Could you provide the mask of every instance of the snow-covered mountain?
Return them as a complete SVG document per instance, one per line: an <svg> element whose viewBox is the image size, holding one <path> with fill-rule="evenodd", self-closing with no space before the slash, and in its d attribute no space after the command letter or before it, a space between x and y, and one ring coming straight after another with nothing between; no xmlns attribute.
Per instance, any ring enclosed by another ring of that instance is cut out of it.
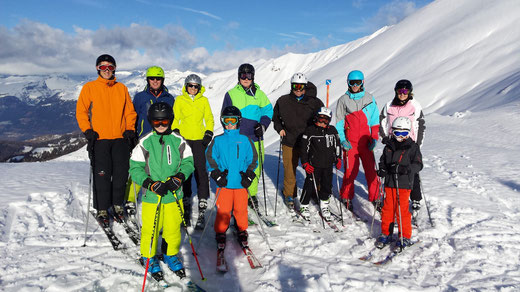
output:
<svg viewBox="0 0 520 292"><path fill-rule="evenodd" d="M420 175L435 227L430 225L424 205L412 238L420 240L419 244L382 268L357 259L372 248L380 222L376 215L374 233L370 234L370 223L355 222L347 215L341 233L322 228L317 213L311 226L302 227L292 224L288 214L275 197L278 161L278 137L271 127L267 132L265 177L269 214L273 215L274 203L278 201L277 227L265 228L274 251L268 251L258 226L250 226L250 245L265 268L252 271L234 241L230 230L226 256L232 269L225 275L216 274L214 233L210 225L203 239L199 233L190 229L206 280L201 282L189 244L183 242L181 252L189 276L209 291L519 291L520 225L520 181L516 174L520 172L520 104L519 100L520 66L520 2L515 0L437 0L394 26L384 28L372 35L357 41L312 54L292 54L255 63L257 83L265 90L273 104L279 96L288 92L290 75L301 70L318 86L319 96L324 100L326 79L332 79L330 103L332 107L346 88L346 76L350 70L359 69L365 73L367 90L374 94L380 106L391 99L394 83L404 77L414 82L415 97L423 106L426 113L426 139L422 149L425 167ZM135 261L138 251L126 237L120 225L113 227L129 247L128 252L114 252L103 233L92 220L88 226L87 247L83 247L87 201L89 194L89 162L83 149L53 161L40 163L0 164L0 175L4 188L0 197L5 205L0 209L1 285L5 291L37 290L60 291L140 291L144 271ZM218 117L224 92L236 83L236 69L207 75L203 79L214 113ZM364 219L372 220L373 208L367 201L366 184L362 175L356 183L354 205ZM118 72L118 76L135 92L144 86L143 72ZM178 90L185 75L167 77L167 84L172 91ZM303 186L302 171L298 176L298 186ZM378 158L382 147L378 145L375 153Z"/></svg>

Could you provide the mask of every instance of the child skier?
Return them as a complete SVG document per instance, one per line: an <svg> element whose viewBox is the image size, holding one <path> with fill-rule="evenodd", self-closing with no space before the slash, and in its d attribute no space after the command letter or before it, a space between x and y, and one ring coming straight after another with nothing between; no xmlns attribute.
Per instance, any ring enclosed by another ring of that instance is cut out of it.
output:
<svg viewBox="0 0 520 292"><path fill-rule="evenodd" d="M172 108L168 103L159 102L151 105L148 111L148 120L153 129L153 131L142 137L132 153L130 160L130 172L132 180L147 189L142 199L141 255L145 264L149 259L149 271L155 279L161 280L162 273L158 258L155 254L159 231L163 229L162 236L167 246L163 261L181 278L185 276L183 265L178 256L181 240L180 225L182 221L182 199L183 195L181 187L185 179L190 176L194 169L193 159L191 149L180 135L172 132L171 125L174 117Z"/></svg>
<svg viewBox="0 0 520 292"><path fill-rule="evenodd" d="M333 166L339 169L341 166L341 146L337 130L334 126L329 125L331 120L332 114L331 110L326 107L321 107L314 119L314 125L308 126L302 135L302 139L300 145L300 157L302 165L307 174L306 180L304 186L304 193L301 198L301 205L300 212L305 220L310 221L309 202L312 196L316 197L316 189L318 189L322 215L325 220L330 221L331 217L329 206L329 201L332 191L332 186Z"/></svg>
<svg viewBox="0 0 520 292"><path fill-rule="evenodd" d="M381 214L382 218L381 228L382 232L375 244L377 248L382 248L391 242L395 217L397 220L399 231L399 239L396 245L401 249L412 244L410 240L412 234L411 217L409 210L409 201L410 192L413 186L414 176L423 168L421 152L418 145L410 138L410 134L412 125L410 119L406 117L397 117L392 124L392 137L387 143L380 158L378 175L385 179L385 191L386 195Z"/></svg>
<svg viewBox="0 0 520 292"><path fill-rule="evenodd" d="M208 147L206 155L208 170L212 179L218 184L217 195L218 197L216 202L217 212L214 228L216 235L217 246L220 252L224 250L226 242L226 235L225 233L229 226L232 211L235 218L238 231L238 241L243 248L248 246L248 235L247 231L248 225L248 188L256 176L254 171L257 166L258 156L256 149L252 140L239 132L240 123L242 116L240 110L234 106L229 106L223 109L221 116L221 122L224 129L224 133L215 137Z"/></svg>

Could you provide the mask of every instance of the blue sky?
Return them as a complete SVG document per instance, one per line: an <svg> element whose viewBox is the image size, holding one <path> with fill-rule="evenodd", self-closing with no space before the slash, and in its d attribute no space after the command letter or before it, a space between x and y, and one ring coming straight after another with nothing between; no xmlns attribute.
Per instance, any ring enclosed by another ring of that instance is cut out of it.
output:
<svg viewBox="0 0 520 292"><path fill-rule="evenodd" d="M373 0L335 1L184 1L141 0L107 1L96 0L15 1L0 0L0 74L15 74L46 73L52 72L83 73L92 70L92 63L98 55L107 52L115 57L120 69L138 69L147 67L152 63L173 69L208 72L231 69L244 62L276 57L288 52L299 53L313 52L351 41L369 34L386 25L394 24L431 1L425 0L406 1L402 0L386 1ZM52 65L58 63L69 63L68 67Z"/></svg>

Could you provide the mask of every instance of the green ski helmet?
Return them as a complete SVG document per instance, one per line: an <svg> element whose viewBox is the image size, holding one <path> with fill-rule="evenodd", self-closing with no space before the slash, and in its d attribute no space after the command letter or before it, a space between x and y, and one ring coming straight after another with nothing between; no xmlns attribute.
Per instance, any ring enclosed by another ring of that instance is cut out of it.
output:
<svg viewBox="0 0 520 292"><path fill-rule="evenodd" d="M147 79L149 77L159 77L164 79L165 77L165 76L164 72L162 68L157 66L152 66L147 69L146 75Z"/></svg>

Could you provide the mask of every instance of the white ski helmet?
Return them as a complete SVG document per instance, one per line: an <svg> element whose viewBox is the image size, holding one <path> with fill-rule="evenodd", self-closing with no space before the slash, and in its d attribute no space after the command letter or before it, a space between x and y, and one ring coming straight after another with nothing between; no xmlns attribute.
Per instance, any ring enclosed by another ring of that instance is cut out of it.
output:
<svg viewBox="0 0 520 292"><path fill-rule="evenodd" d="M302 73L296 73L292 76L291 80L291 84L307 84L307 80L306 76Z"/></svg>
<svg viewBox="0 0 520 292"><path fill-rule="evenodd" d="M332 112L329 108L325 107L321 107L317 113L317 116L326 116L330 119L332 119Z"/></svg>
<svg viewBox="0 0 520 292"><path fill-rule="evenodd" d="M403 130L410 131L411 129L411 122L409 118L405 117L399 117L395 119L392 124L392 129L395 130Z"/></svg>

